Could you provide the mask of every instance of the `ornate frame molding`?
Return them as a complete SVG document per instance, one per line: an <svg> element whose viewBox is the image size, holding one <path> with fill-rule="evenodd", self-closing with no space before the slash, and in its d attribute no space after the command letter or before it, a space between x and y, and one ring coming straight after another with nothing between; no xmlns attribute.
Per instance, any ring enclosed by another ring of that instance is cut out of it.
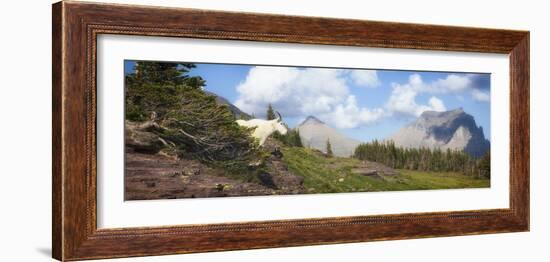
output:
<svg viewBox="0 0 550 262"><path fill-rule="evenodd" d="M121 5L65 1L53 4L53 79L52 83L53 167L53 257L60 260L75 260L261 248L446 236L529 231L529 31L519 31L366 21L211 11L187 9ZM259 222L171 226L162 227L97 229L96 222L96 44L98 34L115 34L277 42L433 50L501 53L510 54L510 81L511 89L510 208L485 210L306 219Z"/></svg>

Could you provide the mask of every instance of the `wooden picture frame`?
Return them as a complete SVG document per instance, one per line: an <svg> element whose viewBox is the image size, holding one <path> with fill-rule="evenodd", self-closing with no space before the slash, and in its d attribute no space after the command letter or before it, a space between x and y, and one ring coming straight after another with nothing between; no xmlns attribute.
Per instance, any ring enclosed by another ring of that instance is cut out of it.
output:
<svg viewBox="0 0 550 262"><path fill-rule="evenodd" d="M52 241L54 258L65 261L74 260L190 253L199 252L354 242L529 231L529 31L490 29L306 17L211 11L189 9L103 4L66 1L53 4L53 44L52 48L53 76L52 111L53 138L53 226ZM177 37L371 47L474 52L509 54L510 61L510 207L505 209L364 216L286 220L259 222L189 225L137 228L97 229L96 168L96 43L98 34L110 34Z"/></svg>

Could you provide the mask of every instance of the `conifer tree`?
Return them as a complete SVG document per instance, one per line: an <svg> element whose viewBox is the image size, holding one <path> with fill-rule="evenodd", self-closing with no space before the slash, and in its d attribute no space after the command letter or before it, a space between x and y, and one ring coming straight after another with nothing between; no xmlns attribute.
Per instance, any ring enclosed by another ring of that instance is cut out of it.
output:
<svg viewBox="0 0 550 262"><path fill-rule="evenodd" d="M298 129L296 129L295 134L295 138L294 136L295 141L294 142L294 146L299 147L303 147L302 140L301 142L301 137Z"/></svg>
<svg viewBox="0 0 550 262"><path fill-rule="evenodd" d="M199 77L190 77L187 73L196 66L192 64L145 62L136 62L135 72L126 76L125 91L126 121L151 123L148 132L154 133L167 142L178 156L196 159L209 164L235 170L245 170L250 162L258 158L257 142L250 135L251 130L240 126L235 122L235 118L228 106L218 104L214 96L205 93L202 89L206 82Z"/></svg>
<svg viewBox="0 0 550 262"><path fill-rule="evenodd" d="M271 102L268 106L266 117L267 120L271 120L276 119L276 116L273 108L271 104Z"/></svg>
<svg viewBox="0 0 550 262"><path fill-rule="evenodd" d="M448 172L449 171L482 177L490 177L490 153L488 152L480 159L475 159L461 150L454 150L448 149L444 151L440 149L418 148L406 148L396 147L393 142L380 142L376 140L369 143L364 143L357 146L354 153L354 157L359 159L372 161L384 164L393 168L426 171Z"/></svg>
<svg viewBox="0 0 550 262"><path fill-rule="evenodd" d="M333 157L333 153L330 141L331 140L327 139L326 146L326 155L329 157Z"/></svg>
<svg viewBox="0 0 550 262"><path fill-rule="evenodd" d="M479 161L478 165L479 175L483 177L490 178L491 166L491 162L490 151L488 150L481 158Z"/></svg>

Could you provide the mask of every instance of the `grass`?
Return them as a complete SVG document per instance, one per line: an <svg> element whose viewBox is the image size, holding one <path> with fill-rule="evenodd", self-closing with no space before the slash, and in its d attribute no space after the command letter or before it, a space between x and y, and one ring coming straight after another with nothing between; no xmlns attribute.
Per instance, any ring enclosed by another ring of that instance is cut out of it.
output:
<svg viewBox="0 0 550 262"><path fill-rule="evenodd" d="M350 192L383 191L415 190L432 189L473 188L481 188L490 186L490 180L471 177L455 172L429 172L405 170L397 170L400 174L392 176L370 177L352 173L350 169L360 164L359 160L351 158L342 158L338 157L330 158L325 157L311 149L292 147L290 148L283 148L284 160L291 172L304 178L304 186L309 193L327 193Z"/></svg>

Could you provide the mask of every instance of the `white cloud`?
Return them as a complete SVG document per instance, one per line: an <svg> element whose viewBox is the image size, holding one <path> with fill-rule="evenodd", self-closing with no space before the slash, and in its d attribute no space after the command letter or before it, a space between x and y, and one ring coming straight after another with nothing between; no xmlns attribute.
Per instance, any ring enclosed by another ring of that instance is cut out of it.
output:
<svg viewBox="0 0 550 262"><path fill-rule="evenodd" d="M380 82L378 78L376 70L352 70L350 74L350 76L354 83L357 85L374 88L380 85Z"/></svg>
<svg viewBox="0 0 550 262"><path fill-rule="evenodd" d="M432 88L434 89L434 92L461 92L469 88L470 88L472 82L469 76L459 76L454 74L450 74L445 78L436 80L431 87Z"/></svg>
<svg viewBox="0 0 550 262"><path fill-rule="evenodd" d="M486 92L481 91L477 89L473 89L472 92L472 98L477 101L483 102L487 102L490 101L490 95Z"/></svg>
<svg viewBox="0 0 550 262"><path fill-rule="evenodd" d="M470 91L472 98L477 101L484 102L490 102L490 97L488 92L481 91L477 86L476 88L475 79L479 75L473 74L459 75L453 74L449 74L446 78L437 80L430 83L422 83L423 86L420 89L421 92L425 92L435 94L445 94L449 93L460 95L458 94Z"/></svg>
<svg viewBox="0 0 550 262"><path fill-rule="evenodd" d="M360 108L357 104L355 96L351 95L346 99L346 102L341 104L337 105L332 112L320 115L320 117L326 121L333 124L336 128L353 128L374 122L385 116L384 110L380 108L372 109L364 108Z"/></svg>
<svg viewBox="0 0 550 262"><path fill-rule="evenodd" d="M350 92L348 84L354 83L359 86L374 87L380 84L376 71L366 70L352 70L256 66L251 68L245 80L237 86L238 98L234 104L242 110L263 118L268 104L272 104L285 117L291 117L304 118L309 115L316 116L336 128L353 128L370 124L382 118L396 114L400 115L419 116L425 111L443 111L447 110L445 103L435 95L440 94L454 94L460 96L468 91L476 101L489 101L489 94L473 87L471 75L464 76L451 74L444 78L425 82L419 74L410 75L408 82L403 84L392 83L392 91L383 108L373 108L361 107L358 103L356 97ZM419 94L432 94L426 103L420 103L416 100Z"/></svg>
<svg viewBox="0 0 550 262"><path fill-rule="evenodd" d="M330 125L341 128L352 128L370 123L380 118L383 114L381 109L371 109L358 107L355 97L349 93L348 81L360 81L362 86L371 85L378 80L375 74L370 73L370 79L363 74L352 76L354 71L334 69L324 69L308 68L304 69L283 67L266 67L258 66L252 67L244 81L237 86L238 98L234 104L245 112L259 116L264 116L268 104L270 103L286 117L303 117L309 115L317 116Z"/></svg>
<svg viewBox="0 0 550 262"><path fill-rule="evenodd" d="M245 80L237 86L238 98L235 104L241 109L246 112L264 116L266 108L269 103L273 104L282 113L288 116L297 116L323 112L329 112L336 105L343 102L349 94L349 91L345 80L342 76L342 70L328 69L304 69L280 67L266 67L259 66L251 68Z"/></svg>
<svg viewBox="0 0 550 262"><path fill-rule="evenodd" d="M409 77L408 83L402 85L400 84L393 83L393 89L389 99L386 104L386 107L390 113L395 113L405 115L419 116L425 111L445 111L446 108L442 100L434 96L431 97L426 105L418 104L416 100L417 95L422 92L426 92L430 86L424 83L420 75L414 74Z"/></svg>
<svg viewBox="0 0 550 262"><path fill-rule="evenodd" d="M447 110L443 102L443 101L438 98L434 96L433 96L429 99L429 103L428 101L430 108L431 108L435 111L445 111Z"/></svg>
<svg viewBox="0 0 550 262"><path fill-rule="evenodd" d="M420 94L455 94L460 101L465 98L461 95L465 92L469 92L474 100L482 102L486 102L490 101L490 94L475 87L474 81L476 76L472 74L462 75L451 74L446 77L429 82L425 82L419 74L412 74L407 83L403 84L392 83L393 90L386 105L387 113L395 113L405 115L419 116L422 112L430 110L433 111L445 111L446 107L443 101L437 97L433 96L430 98L427 104L418 104L416 97Z"/></svg>
<svg viewBox="0 0 550 262"><path fill-rule="evenodd" d="M423 85L423 81L420 75L418 74L414 74L409 77L409 84L414 87L417 88L421 87Z"/></svg>

